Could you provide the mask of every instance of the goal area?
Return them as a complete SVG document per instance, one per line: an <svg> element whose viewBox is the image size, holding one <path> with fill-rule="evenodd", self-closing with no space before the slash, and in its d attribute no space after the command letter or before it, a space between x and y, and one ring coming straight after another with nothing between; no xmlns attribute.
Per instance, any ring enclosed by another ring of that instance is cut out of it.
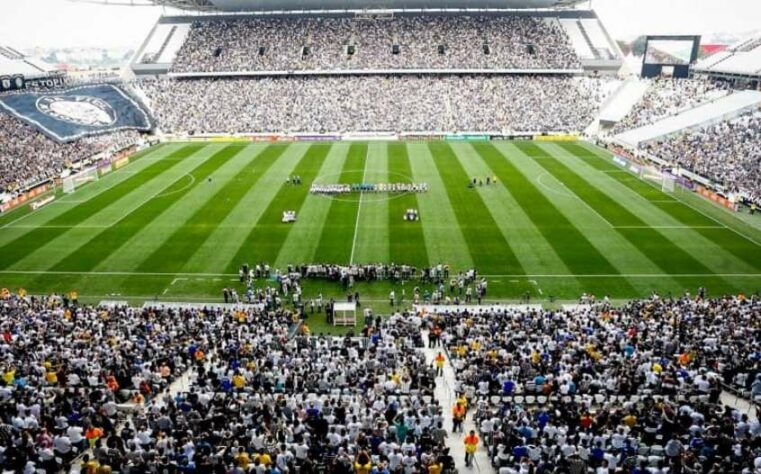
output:
<svg viewBox="0 0 761 474"><path fill-rule="evenodd" d="M98 180L98 172L96 167L91 167L69 176L63 179L62 183L63 191L68 194L72 193L77 189L86 183L93 182Z"/></svg>

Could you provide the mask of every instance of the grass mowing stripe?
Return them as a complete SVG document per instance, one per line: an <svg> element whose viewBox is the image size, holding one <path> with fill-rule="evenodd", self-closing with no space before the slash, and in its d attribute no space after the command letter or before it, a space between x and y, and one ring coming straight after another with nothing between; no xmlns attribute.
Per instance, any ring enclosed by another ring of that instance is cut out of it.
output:
<svg viewBox="0 0 761 474"><path fill-rule="evenodd" d="M419 209L417 196L412 193L397 197L391 196L388 205L389 249L390 262L423 266L429 264L423 231L421 222L409 222L402 219L406 209ZM388 182L395 182L412 183L412 170L406 144L402 143L388 143L386 151L388 159Z"/></svg>
<svg viewBox="0 0 761 474"><path fill-rule="evenodd" d="M499 179L502 184L507 187L514 198L537 229L570 271L575 274L616 274L621 273L591 243L563 213L548 199L508 160L490 143L480 143L472 145L477 152ZM585 289L595 294L620 293L636 294L635 290L624 278L614 283L605 282L605 286L593 285L591 288L589 280L584 282ZM608 285L616 287L608 288Z"/></svg>
<svg viewBox="0 0 761 474"><path fill-rule="evenodd" d="M209 238L205 241L183 268L183 272L223 272L229 263L231 256L235 254L243 243L251 229L259 219L303 156L309 146L303 143L294 144L288 143L280 143L286 149L278 158L276 162L266 170L262 170L256 186L250 188L241 200L211 234ZM288 239L292 238L293 230L290 231ZM260 173L257 169L253 173Z"/></svg>
<svg viewBox="0 0 761 474"><path fill-rule="evenodd" d="M313 195L309 193L299 210L297 221L293 223L286 239L274 263L275 268L285 268L289 265L312 261L324 227L325 227L332 200L328 197ZM350 146L350 142L340 142L332 146L314 182L318 183L327 182L334 182L341 173ZM270 197L274 197L274 191Z"/></svg>
<svg viewBox="0 0 761 474"><path fill-rule="evenodd" d="M473 261L461 229L457 225L457 219L446 191L446 186L438 172L429 148L425 142L407 143L407 149L414 181L427 183L429 187L428 191L417 196L426 248L429 262L447 264L453 269L462 269L473 268Z"/></svg>
<svg viewBox="0 0 761 474"><path fill-rule="evenodd" d="M605 174L607 178L621 183L652 205L660 209L678 221L688 226L711 226L717 224L700 213L675 200L668 194L645 182L627 170L616 165L611 161L607 161L575 143L564 143L555 146L575 157L590 167Z"/></svg>
<svg viewBox="0 0 761 474"><path fill-rule="evenodd" d="M143 261L137 270L164 272L179 271L243 197L249 189L255 185L261 175L253 173L254 168L265 170L271 166L287 147L281 144L271 146L260 153L253 155L243 167L237 173L237 177L229 181L223 186L181 226L176 229L152 255Z"/></svg>
<svg viewBox="0 0 761 474"><path fill-rule="evenodd" d="M693 230L740 259L745 261L757 269L761 269L761 246L729 228L718 229L710 228L700 228L700 226L707 226L724 225L696 211L680 201L666 202L669 195L646 183L627 172L626 174L614 174L612 177L647 200L652 204L687 226L695 227ZM561 146L598 170L604 170L615 165L596 154L577 144L562 144Z"/></svg>
<svg viewBox="0 0 761 474"><path fill-rule="evenodd" d="M224 148L195 168L190 174L197 178L191 186L187 186L187 182L182 177L176 180L162 191L162 196L154 198L125 216L115 225L98 234L75 250L51 269L59 271L68 270L85 271L93 269L113 252L120 251L122 246L133 236L151 222L157 218L173 204L179 201L195 187L199 185L204 185L207 177L243 148L237 145L232 145Z"/></svg>
<svg viewBox="0 0 761 474"><path fill-rule="evenodd" d="M291 174L301 176L302 180L302 185L283 185L251 230L233 258L229 262L227 266L227 272L237 272L240 265L246 262L253 264L261 262L274 262L278 255L291 229L291 225L282 223L282 213L286 210L293 210L298 212L307 196L311 185L327 156L332 144L328 143L321 143L311 145Z"/></svg>
<svg viewBox="0 0 761 474"><path fill-rule="evenodd" d="M359 225L362 230L357 236L354 260L360 262L389 262L390 232L388 220L389 195L378 194L365 197L362 202L362 209L360 214ZM367 183L387 183L391 181L388 170L387 142L369 142L365 174Z"/></svg>
<svg viewBox="0 0 761 474"><path fill-rule="evenodd" d="M715 273L690 254L675 244L658 231L647 227L646 223L630 212L620 204L591 184L558 160L533 143L527 143L518 145L530 156L544 158L536 161L545 169L562 182L589 206L612 223L620 225L642 226L638 229L614 229L628 240L666 273L672 274L681 273Z"/></svg>
<svg viewBox="0 0 761 474"><path fill-rule="evenodd" d="M596 170L583 160L565 149L552 144L538 144L544 149L593 186L619 203L642 221L648 223L643 227L655 230L690 255L699 256L698 260L716 273L750 273L759 270L736 257L689 226L685 226L676 219L613 178L610 174ZM635 230L644 226L634 226Z"/></svg>
<svg viewBox="0 0 761 474"><path fill-rule="evenodd" d="M525 272L495 222L490 212L477 192L467 187L470 179L464 171L461 164L449 145L443 142L430 142L428 146L434 158L435 164L447 188L447 192L468 246L474 263L480 273L497 273L520 274Z"/></svg>
<svg viewBox="0 0 761 474"><path fill-rule="evenodd" d="M74 226L114 203L150 180L154 179L162 173L176 165L183 159L188 157L203 147L203 145L189 145L178 150L144 169L140 172L56 217L47 222L46 225L65 226ZM34 229L0 248L0 269L7 268L38 248L55 239L70 230L64 227L46 227Z"/></svg>
<svg viewBox="0 0 761 474"><path fill-rule="evenodd" d="M358 228L358 219L361 205L362 193L357 193L336 199L332 199L327 217L314 256L315 262L347 264L353 256ZM364 183L368 149L368 144L352 143L349 149L337 183L343 184Z"/></svg>

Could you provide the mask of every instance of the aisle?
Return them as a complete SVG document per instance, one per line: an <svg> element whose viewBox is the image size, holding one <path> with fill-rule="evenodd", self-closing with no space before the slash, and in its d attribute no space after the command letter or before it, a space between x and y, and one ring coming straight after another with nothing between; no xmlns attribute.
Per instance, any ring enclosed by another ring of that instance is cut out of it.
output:
<svg viewBox="0 0 761 474"><path fill-rule="evenodd" d="M486 449L480 444L471 468L465 467L463 438L471 429L477 432L473 419L474 409L469 410L461 433L452 433L452 408L456 400L455 385L455 373L447 357L442 377L437 377L434 395L443 409L445 419L444 426L448 433L446 444L455 461L456 467L460 473L473 472L488 474L492 474L496 472L491 464ZM426 347L424 351L427 363L433 365L435 357L441 348L430 348ZM427 331L423 331L423 338L427 346Z"/></svg>

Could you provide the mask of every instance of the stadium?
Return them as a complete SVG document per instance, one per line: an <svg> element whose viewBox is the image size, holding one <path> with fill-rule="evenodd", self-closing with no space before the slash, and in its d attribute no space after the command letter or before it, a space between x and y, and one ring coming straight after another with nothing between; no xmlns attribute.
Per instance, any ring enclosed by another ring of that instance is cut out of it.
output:
<svg viewBox="0 0 761 474"><path fill-rule="evenodd" d="M761 218L761 35L751 35L708 55L700 35L648 35L634 72L616 36L587 2L572 0L147 0L141 3L167 8L118 72L71 74L0 42L0 465L4 472L342 474L761 473L761 426L756 415L761 393Z"/></svg>

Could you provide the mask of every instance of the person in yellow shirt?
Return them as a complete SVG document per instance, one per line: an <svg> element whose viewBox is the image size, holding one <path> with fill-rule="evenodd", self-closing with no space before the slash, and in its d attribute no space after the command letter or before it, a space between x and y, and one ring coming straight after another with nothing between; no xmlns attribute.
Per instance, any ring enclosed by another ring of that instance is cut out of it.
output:
<svg viewBox="0 0 761 474"><path fill-rule="evenodd" d="M88 454L84 454L82 461L82 465L83 471L87 474L97 474L98 469L99 465L95 459L90 459L90 456Z"/></svg>
<svg viewBox="0 0 761 474"><path fill-rule="evenodd" d="M634 427L637 423L637 417L631 413L628 413L622 420L622 421L626 426L630 427Z"/></svg>
<svg viewBox="0 0 761 474"><path fill-rule="evenodd" d="M234 459L237 466L247 472L250 462L250 457L243 447L239 447L238 452Z"/></svg>
<svg viewBox="0 0 761 474"><path fill-rule="evenodd" d="M462 358L463 357L467 354L467 348L465 345L461 345L457 347L456 352L458 356L458 357Z"/></svg>
<svg viewBox="0 0 761 474"><path fill-rule="evenodd" d="M257 459L260 465L262 465L266 467L270 466L272 464L272 460L269 454L265 451L258 455Z"/></svg>
<svg viewBox="0 0 761 474"><path fill-rule="evenodd" d="M428 474L441 474L442 470L443 470L443 466L441 463L433 462L428 467Z"/></svg>
<svg viewBox="0 0 761 474"><path fill-rule="evenodd" d="M58 381L57 372L53 371L54 370L50 370L46 372L46 380L49 385L57 385Z"/></svg>
<svg viewBox="0 0 761 474"><path fill-rule="evenodd" d="M372 468L372 464L370 456L364 451L360 451L357 456L355 460L354 466L355 474L370 474Z"/></svg>
<svg viewBox="0 0 761 474"><path fill-rule="evenodd" d="M233 377L232 381L235 388L239 390L240 390L244 388L246 383L245 377L239 373L236 373Z"/></svg>
<svg viewBox="0 0 761 474"><path fill-rule="evenodd" d="M14 368L9 368L9 369L5 371L3 375L3 379L8 386L12 385L15 378L16 369Z"/></svg>

